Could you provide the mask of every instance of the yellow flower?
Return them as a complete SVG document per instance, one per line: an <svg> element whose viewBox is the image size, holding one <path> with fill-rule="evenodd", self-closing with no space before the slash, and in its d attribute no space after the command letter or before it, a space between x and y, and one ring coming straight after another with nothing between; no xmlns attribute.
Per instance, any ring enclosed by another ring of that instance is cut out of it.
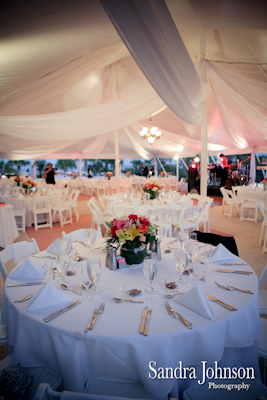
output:
<svg viewBox="0 0 267 400"><path fill-rule="evenodd" d="M158 186L157 188L156 186L152 188L152 191L156 192L157 190L158 192Z"/></svg>
<svg viewBox="0 0 267 400"><path fill-rule="evenodd" d="M128 238L127 240L133 241L136 237L141 236L139 237L143 236L140 230L141 229L136 229L136 224L133 223L131 227L131 229L125 230L125 234L129 237Z"/></svg>

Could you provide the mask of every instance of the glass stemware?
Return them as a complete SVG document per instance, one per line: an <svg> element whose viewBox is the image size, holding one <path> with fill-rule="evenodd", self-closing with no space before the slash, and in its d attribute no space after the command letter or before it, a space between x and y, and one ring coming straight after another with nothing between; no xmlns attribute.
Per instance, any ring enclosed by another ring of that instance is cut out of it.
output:
<svg viewBox="0 0 267 400"><path fill-rule="evenodd" d="M88 244L89 248L90 246L91 251L93 251L93 247L96 240L96 231L94 230L89 229L87 232L88 236L87 238Z"/></svg>
<svg viewBox="0 0 267 400"><path fill-rule="evenodd" d="M144 261L143 272L145 277L147 281L147 287L144 292L150 295L157 293L157 290L153 285L155 281L157 273L157 266L158 268L157 262L156 260L150 259L151 260L146 260Z"/></svg>
<svg viewBox="0 0 267 400"><path fill-rule="evenodd" d="M185 283L186 282L183 278L182 280L182 275L184 272L186 267L187 259L187 253L183 251L176 251L178 252L174 252L174 261L176 269L179 275L179 277L178 281L181 283Z"/></svg>
<svg viewBox="0 0 267 400"><path fill-rule="evenodd" d="M87 262L87 272L89 279L93 284L93 287L91 291L91 294L99 294L103 292L97 288L97 285L101 275L102 271L101 260L99 259L88 259Z"/></svg>
<svg viewBox="0 0 267 400"><path fill-rule="evenodd" d="M189 236L188 232L186 232L180 231L178 237L183 251L186 250L187 243L189 238Z"/></svg>
<svg viewBox="0 0 267 400"><path fill-rule="evenodd" d="M189 265L188 272L189 270L189 275L193 282L196 275L196 265L195 261L198 256L199 248L199 244L197 241L191 240L187 243L187 252L189 261ZM194 284L193 284L189 286L194 286Z"/></svg>

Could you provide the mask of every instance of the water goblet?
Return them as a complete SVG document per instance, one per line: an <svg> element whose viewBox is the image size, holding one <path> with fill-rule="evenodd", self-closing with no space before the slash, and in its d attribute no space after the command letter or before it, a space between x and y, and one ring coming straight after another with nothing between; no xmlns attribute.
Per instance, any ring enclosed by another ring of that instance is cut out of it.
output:
<svg viewBox="0 0 267 400"><path fill-rule="evenodd" d="M178 281L181 283L185 283L186 282L183 278L182 280L182 275L184 272L186 267L187 261L187 253L184 251L175 251L174 254L174 261L176 269L179 275L179 277Z"/></svg>
<svg viewBox="0 0 267 400"><path fill-rule="evenodd" d="M92 283L90 280L90 279L87 272L87 266L81 265L81 287L83 290L82 295L82 299L86 301L87 300L91 297L89 293L89 288L91 287ZM81 264L83 264L82 262Z"/></svg>
<svg viewBox="0 0 267 400"><path fill-rule="evenodd" d="M61 279L59 283L64 283L68 282L68 279L66 279L67 274L67 270L69 266L70 262L70 258L68 254L66 253L62 254L60 254L58 259L59 265L59 272L58 276L63 277L63 279Z"/></svg>
<svg viewBox="0 0 267 400"><path fill-rule="evenodd" d="M212 245L210 244L205 244L204 249L204 262L208 264L209 264L212 253Z"/></svg>
<svg viewBox="0 0 267 400"><path fill-rule="evenodd" d="M188 232L186 232L180 231L178 237L183 251L186 250L186 246L189 238Z"/></svg>
<svg viewBox="0 0 267 400"><path fill-rule="evenodd" d="M87 239L89 248L90 246L90 250L91 252L93 251L93 247L96 240L96 231L92 229L88 229L87 234L88 234Z"/></svg>
<svg viewBox="0 0 267 400"><path fill-rule="evenodd" d="M99 259L88 259L87 262L87 272L89 279L93 284L93 287L91 291L91 295L92 293L93 295L102 293L102 291L101 290L97 288L97 285L101 275L102 271L101 260Z"/></svg>
<svg viewBox="0 0 267 400"><path fill-rule="evenodd" d="M155 281L157 273L157 267L158 269L157 261L152 259L151 260L147 259L149 260L144 260L143 272L145 277L147 281L147 288L143 291L146 293L150 295L157 293L157 290L153 285Z"/></svg>
<svg viewBox="0 0 267 400"><path fill-rule="evenodd" d="M199 243L196 241L190 240L187 244L187 252L189 261L189 265L188 272L189 270L189 275L193 282L196 275L196 265L195 261L198 255L199 249ZM193 284L189 286L194 286L194 284Z"/></svg>

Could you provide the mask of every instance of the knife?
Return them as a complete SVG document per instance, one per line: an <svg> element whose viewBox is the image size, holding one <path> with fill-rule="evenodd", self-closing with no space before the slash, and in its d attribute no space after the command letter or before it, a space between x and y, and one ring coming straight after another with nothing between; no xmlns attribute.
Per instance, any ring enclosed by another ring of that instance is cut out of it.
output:
<svg viewBox="0 0 267 400"><path fill-rule="evenodd" d="M80 300L79 300L72 302L70 305L55 312L43 318L44 321L47 322L48 322L55 318L61 314L82 303Z"/></svg>
<svg viewBox="0 0 267 400"><path fill-rule="evenodd" d="M152 308L147 312L146 319L146 323L144 331L143 336L147 336L148 335L148 331L149 323L151 316L152 312Z"/></svg>
<svg viewBox="0 0 267 400"><path fill-rule="evenodd" d="M222 306L226 308L231 311L235 311L238 310L234 307L218 299L213 296L208 294L207 292L206 294L210 301L213 301Z"/></svg>
<svg viewBox="0 0 267 400"><path fill-rule="evenodd" d="M146 306L143 311L142 314L142 320L140 328L139 333L143 334L144 332L145 320L147 315L148 309L148 307Z"/></svg>
<svg viewBox="0 0 267 400"><path fill-rule="evenodd" d="M26 286L43 285L47 283L46 281L34 281L30 282L26 282L12 283L6 285L6 287L13 287Z"/></svg>
<svg viewBox="0 0 267 400"><path fill-rule="evenodd" d="M233 270L217 269L213 270L215 271L225 273L236 273L248 275L253 274L253 272L249 271L245 271Z"/></svg>

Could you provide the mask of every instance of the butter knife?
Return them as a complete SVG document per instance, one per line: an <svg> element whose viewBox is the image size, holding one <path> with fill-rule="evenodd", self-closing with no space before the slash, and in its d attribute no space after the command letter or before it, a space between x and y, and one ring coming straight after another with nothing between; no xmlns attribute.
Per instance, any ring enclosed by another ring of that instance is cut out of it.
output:
<svg viewBox="0 0 267 400"><path fill-rule="evenodd" d="M235 311L238 310L234 307L218 299L213 296L208 294L207 292L206 294L210 301L213 301L222 306L226 308L231 311Z"/></svg>
<svg viewBox="0 0 267 400"><path fill-rule="evenodd" d="M80 300L76 300L78 301L73 302L68 306L57 311L43 318L44 321L47 322L48 322L65 312L78 305L79 304L81 304L81 302Z"/></svg>
<svg viewBox="0 0 267 400"><path fill-rule="evenodd" d="M149 323L151 316L152 312L152 308L147 312L146 319L146 323L144 331L143 336L147 336L148 334Z"/></svg>
<svg viewBox="0 0 267 400"><path fill-rule="evenodd" d="M225 273L236 273L249 275L254 273L252 271L248 271L234 270L217 269L216 269L214 271Z"/></svg>
<svg viewBox="0 0 267 400"><path fill-rule="evenodd" d="M28 300L33 297L34 294L29 294L31 295L28 295L24 297L14 301L14 303L20 302L18 303L20 303Z"/></svg>
<svg viewBox="0 0 267 400"><path fill-rule="evenodd" d="M30 282L25 282L11 283L6 285L6 287L12 287L27 286L42 285L48 283L45 281L34 281Z"/></svg>
<svg viewBox="0 0 267 400"><path fill-rule="evenodd" d="M142 318L141 327L140 325L139 333L143 334L144 333L145 321L147 315L148 309L147 305L142 312Z"/></svg>

